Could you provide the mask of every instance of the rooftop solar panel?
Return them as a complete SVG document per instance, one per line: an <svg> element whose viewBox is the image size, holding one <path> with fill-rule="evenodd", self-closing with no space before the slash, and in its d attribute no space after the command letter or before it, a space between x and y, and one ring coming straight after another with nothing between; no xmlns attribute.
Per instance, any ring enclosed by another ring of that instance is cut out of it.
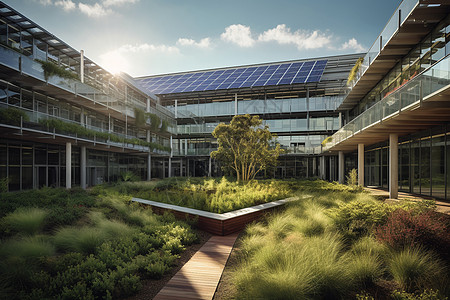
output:
<svg viewBox="0 0 450 300"><path fill-rule="evenodd" d="M302 83L319 82L326 66L328 60L319 60L313 61L276 64L260 66L233 68L221 70L160 76L148 78L137 79L141 85L150 92L156 94L164 94L201 91L229 89L266 86L294 84Z"/></svg>

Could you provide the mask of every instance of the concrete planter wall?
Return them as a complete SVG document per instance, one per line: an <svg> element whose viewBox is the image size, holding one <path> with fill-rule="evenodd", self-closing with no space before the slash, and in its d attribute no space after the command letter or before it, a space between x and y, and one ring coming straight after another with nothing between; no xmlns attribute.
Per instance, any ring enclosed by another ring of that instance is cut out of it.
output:
<svg viewBox="0 0 450 300"><path fill-rule="evenodd" d="M132 201L152 206L153 212L161 214L168 211L174 214L177 218L184 219L198 219L197 225L199 229L218 235L227 235L239 231L245 227L245 225L259 218L265 213L281 206L287 203L299 199L296 197L293 197L271 202L221 214L214 213L163 203L137 198L132 198Z"/></svg>

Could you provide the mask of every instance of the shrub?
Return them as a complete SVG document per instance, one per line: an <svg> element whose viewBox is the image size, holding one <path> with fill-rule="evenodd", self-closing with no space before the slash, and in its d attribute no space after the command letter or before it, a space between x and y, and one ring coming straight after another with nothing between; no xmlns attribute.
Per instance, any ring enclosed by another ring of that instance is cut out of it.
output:
<svg viewBox="0 0 450 300"><path fill-rule="evenodd" d="M384 271L380 258L373 255L369 255L362 254L358 255L349 257L351 261L348 266L350 275L356 283L361 284L365 286L372 284L383 275Z"/></svg>
<svg viewBox="0 0 450 300"><path fill-rule="evenodd" d="M423 292L419 293L420 292L414 293L407 293L409 292L395 290L391 295L392 299L397 300L447 300L448 298L441 295L440 294L438 290L429 289L425 289Z"/></svg>
<svg viewBox="0 0 450 300"><path fill-rule="evenodd" d="M349 239L356 239L366 235L371 232L373 228L385 222L388 216L390 209L390 207L374 200L365 201L358 200L343 204L341 204L337 209L333 209L331 215L338 230L342 231Z"/></svg>
<svg viewBox="0 0 450 300"><path fill-rule="evenodd" d="M55 251L54 246L42 237L36 236L26 237L22 239L16 239L10 240L1 245L0 251L0 255L4 257L11 257L32 258L36 258L53 255Z"/></svg>
<svg viewBox="0 0 450 300"><path fill-rule="evenodd" d="M390 214L385 224L381 225L375 230L375 234L378 240L385 243L391 247L397 249L402 249L406 247L415 247L420 246L437 252L444 258L448 258L450 247L450 236L448 233L450 230L450 223L447 218L432 211L428 211L424 213L415 214L410 211L406 211L402 209L398 209Z"/></svg>
<svg viewBox="0 0 450 300"><path fill-rule="evenodd" d="M351 248L351 252L356 255L364 255L370 257L385 257L388 251L387 247L382 243L377 241L377 240L370 236L366 236L361 238L354 243Z"/></svg>
<svg viewBox="0 0 450 300"><path fill-rule="evenodd" d="M346 178L347 180L347 184L351 186L352 187L354 187L358 185L358 174L356 169L352 169L348 174Z"/></svg>
<svg viewBox="0 0 450 300"><path fill-rule="evenodd" d="M44 223L47 213L48 212L44 210L39 208L20 208L9 214L2 219L6 227L11 231L26 234L33 234L39 231L43 228Z"/></svg>
<svg viewBox="0 0 450 300"><path fill-rule="evenodd" d="M389 265L389 270L395 281L406 291L413 291L419 288L448 286L448 281L446 277L445 270L443 266L444 264L429 252L418 248L413 249L411 248L407 248L397 253L393 253Z"/></svg>
<svg viewBox="0 0 450 300"><path fill-rule="evenodd" d="M24 121L29 121L29 116L23 110L13 107L9 107L7 108L1 108L0 111L0 123L3 123L12 125L16 126L20 126L21 122L21 120Z"/></svg>

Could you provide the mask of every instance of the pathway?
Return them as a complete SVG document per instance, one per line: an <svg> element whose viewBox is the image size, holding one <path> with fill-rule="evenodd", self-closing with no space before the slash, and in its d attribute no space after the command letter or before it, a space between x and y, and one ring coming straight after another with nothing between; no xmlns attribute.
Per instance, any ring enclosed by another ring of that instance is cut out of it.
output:
<svg viewBox="0 0 450 300"><path fill-rule="evenodd" d="M175 275L154 298L154 300L191 299L212 299L222 274L223 270L239 233L235 233L227 236L212 236L199 250Z"/></svg>
<svg viewBox="0 0 450 300"><path fill-rule="evenodd" d="M412 201L420 201L424 199L433 199L432 197L420 195L417 195L399 191L398 196L399 199L404 199ZM364 189L372 194L372 195L384 198L391 201L397 201L394 199L389 199L389 192L386 190L378 188L371 188L365 187ZM437 205L436 211L447 214L450 214L450 203L436 200L436 207Z"/></svg>

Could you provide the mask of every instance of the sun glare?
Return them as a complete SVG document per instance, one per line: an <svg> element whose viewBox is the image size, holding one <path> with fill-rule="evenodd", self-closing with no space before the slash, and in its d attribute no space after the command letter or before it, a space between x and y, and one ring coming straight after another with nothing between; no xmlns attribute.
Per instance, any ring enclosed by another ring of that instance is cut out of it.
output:
<svg viewBox="0 0 450 300"><path fill-rule="evenodd" d="M128 65L129 65L126 59L122 55L122 54L117 51L111 51L104 54L100 57L101 61L101 66L103 67L110 72L114 74L118 74L122 71L126 71Z"/></svg>

